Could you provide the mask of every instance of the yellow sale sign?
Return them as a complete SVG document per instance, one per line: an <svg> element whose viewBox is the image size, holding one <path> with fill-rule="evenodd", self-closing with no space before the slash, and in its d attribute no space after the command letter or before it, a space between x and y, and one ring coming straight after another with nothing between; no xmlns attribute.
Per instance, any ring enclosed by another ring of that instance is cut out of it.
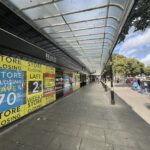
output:
<svg viewBox="0 0 150 150"><path fill-rule="evenodd" d="M56 100L56 96L55 85L55 68L47 66L43 66L43 105L47 105L47 104L52 102Z"/></svg>
<svg viewBox="0 0 150 150"><path fill-rule="evenodd" d="M31 62L28 62L27 65L27 74L26 83L27 87L26 92L26 107L25 111L27 111L27 113L31 112L41 107L42 107L42 97L43 87L42 89L43 80L42 65L40 64L35 63Z"/></svg>
<svg viewBox="0 0 150 150"><path fill-rule="evenodd" d="M0 127L4 126L12 122L33 111L43 106L52 102L56 99L55 86L55 68L37 63L29 61L27 61L17 58L1 55L0 56L0 109Z"/></svg>
<svg viewBox="0 0 150 150"><path fill-rule="evenodd" d="M80 88L80 74L76 73L73 73L73 89L74 91Z"/></svg>

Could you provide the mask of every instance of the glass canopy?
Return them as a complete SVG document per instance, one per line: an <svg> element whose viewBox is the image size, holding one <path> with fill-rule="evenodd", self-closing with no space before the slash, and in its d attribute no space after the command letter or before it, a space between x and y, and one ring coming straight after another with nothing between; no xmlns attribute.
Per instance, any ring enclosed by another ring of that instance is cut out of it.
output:
<svg viewBox="0 0 150 150"><path fill-rule="evenodd" d="M85 64L86 67L92 72L101 73L105 64L110 56L119 35L123 26L132 7L135 0L9 0L7 1L17 8L17 13L22 14L28 18L32 24L40 31L42 31L51 39L62 49L75 58Z"/></svg>

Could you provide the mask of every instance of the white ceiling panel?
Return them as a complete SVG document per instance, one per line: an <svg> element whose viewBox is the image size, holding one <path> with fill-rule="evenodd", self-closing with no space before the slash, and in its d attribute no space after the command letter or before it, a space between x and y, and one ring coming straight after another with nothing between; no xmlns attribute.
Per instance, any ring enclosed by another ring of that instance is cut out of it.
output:
<svg viewBox="0 0 150 150"><path fill-rule="evenodd" d="M49 2L52 2L54 0L8 0L11 2L17 7L20 9L31 8L34 6L37 6L41 4L45 4Z"/></svg>
<svg viewBox="0 0 150 150"><path fill-rule="evenodd" d="M63 14L69 13L76 12L89 9L97 7L103 7L103 6L108 4L108 0L85 0L87 1L83 0L62 0L64 1L57 2L57 5L60 10Z"/></svg>
<svg viewBox="0 0 150 150"><path fill-rule="evenodd" d="M57 16L59 17L47 18L34 21L36 25L40 28L50 26L62 25L65 24L65 23L62 17L61 16Z"/></svg>
<svg viewBox="0 0 150 150"><path fill-rule="evenodd" d="M29 17L34 20L37 19L45 18L58 15L60 14L58 10L57 9L54 4L46 4L48 5L44 5L39 7L35 7L31 9L24 10L24 12L27 16L31 16Z"/></svg>
<svg viewBox="0 0 150 150"><path fill-rule="evenodd" d="M11 4L17 7L18 9L17 13L21 13L30 19L30 23L45 34L57 44L61 48L68 53L73 57L83 63L91 72L96 70L97 73L101 73L103 69L105 64L111 53L117 40L121 30L134 3L134 0L8 0Z"/></svg>
<svg viewBox="0 0 150 150"><path fill-rule="evenodd" d="M107 11L107 7L99 9L98 9L82 12L73 14L65 15L64 17L67 23L72 23L84 21L92 20L100 18L102 18L106 17Z"/></svg>

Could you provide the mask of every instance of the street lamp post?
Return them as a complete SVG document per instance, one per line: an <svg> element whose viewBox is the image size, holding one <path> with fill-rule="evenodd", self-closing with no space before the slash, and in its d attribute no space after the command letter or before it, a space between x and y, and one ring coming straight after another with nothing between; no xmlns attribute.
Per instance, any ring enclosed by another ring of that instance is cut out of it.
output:
<svg viewBox="0 0 150 150"><path fill-rule="evenodd" d="M113 67L112 69L113 65L112 57L111 55L110 62L110 76L111 90L111 104L114 105L115 103L114 97L114 93L113 80Z"/></svg>
<svg viewBox="0 0 150 150"><path fill-rule="evenodd" d="M106 81L106 73L104 77L104 81L105 85L104 83L105 92L107 92L107 88Z"/></svg>

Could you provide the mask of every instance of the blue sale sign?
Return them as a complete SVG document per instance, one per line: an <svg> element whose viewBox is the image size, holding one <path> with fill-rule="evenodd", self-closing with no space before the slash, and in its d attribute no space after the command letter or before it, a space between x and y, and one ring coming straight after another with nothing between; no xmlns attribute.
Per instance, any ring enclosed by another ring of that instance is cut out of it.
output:
<svg viewBox="0 0 150 150"><path fill-rule="evenodd" d="M14 70L0 69L0 112L3 112L8 110L12 108L14 108L24 104L25 93L24 90L24 72L19 70Z"/></svg>

